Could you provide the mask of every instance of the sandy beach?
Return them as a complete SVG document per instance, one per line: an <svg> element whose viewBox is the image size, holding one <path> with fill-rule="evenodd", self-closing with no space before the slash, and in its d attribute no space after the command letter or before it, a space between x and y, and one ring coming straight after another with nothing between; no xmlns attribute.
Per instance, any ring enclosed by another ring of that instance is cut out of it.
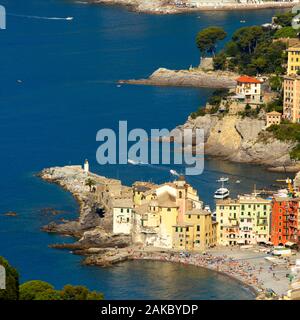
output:
<svg viewBox="0 0 300 320"><path fill-rule="evenodd" d="M163 251L158 249L155 250L146 248L142 250L136 250L132 251L131 259L146 260L152 260L163 261L193 265L210 269L227 275L234 278L250 288L258 295L269 289L273 290L279 298L286 294L289 289L290 282L287 276L290 272L290 265L295 263L295 260L300 258L300 253L286 258L279 258L276 264L264 258L272 256L260 251L258 247L254 247L251 249L241 249L238 247L216 247L206 252L206 254L196 253L192 253L187 257L180 255L180 253Z"/></svg>

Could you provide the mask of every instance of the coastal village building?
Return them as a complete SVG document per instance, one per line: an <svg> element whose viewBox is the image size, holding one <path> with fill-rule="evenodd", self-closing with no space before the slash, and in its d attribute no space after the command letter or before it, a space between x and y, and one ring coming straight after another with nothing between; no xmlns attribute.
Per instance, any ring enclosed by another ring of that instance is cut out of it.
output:
<svg viewBox="0 0 300 320"><path fill-rule="evenodd" d="M283 108L283 117L288 120L295 123L300 123L300 76L297 74L300 69L300 44L291 47L287 50L288 54L288 59L287 74L284 78L283 87L284 91Z"/></svg>
<svg viewBox="0 0 300 320"><path fill-rule="evenodd" d="M254 194L252 195L248 195L240 196L236 199L232 199L218 200L216 204L216 209L217 233L218 243L222 245L252 244L265 243L269 242L271 209L271 200L261 198Z"/></svg>
<svg viewBox="0 0 300 320"><path fill-rule="evenodd" d="M132 199L128 199L116 198L113 202L113 233L118 234L130 234L132 230L133 214L133 203Z"/></svg>
<svg viewBox="0 0 300 320"><path fill-rule="evenodd" d="M287 49L288 57L288 63L287 74L290 75L295 75L299 74L297 73L300 69L300 45L299 43L297 44L292 46Z"/></svg>
<svg viewBox="0 0 300 320"><path fill-rule="evenodd" d="M244 75L236 79L237 83L235 94L236 92L236 95L237 96L233 97L238 99L242 102L246 104L250 104L258 105L262 103L262 81L257 79L257 78Z"/></svg>
<svg viewBox="0 0 300 320"><path fill-rule="evenodd" d="M172 248L179 250L204 250L217 244L217 232L216 228L217 224L216 222L212 220L211 213L206 210L200 209L195 209L186 212L184 218L184 222L173 226L173 243Z"/></svg>
<svg viewBox="0 0 300 320"><path fill-rule="evenodd" d="M299 243L298 217L299 205L300 198L294 198L286 196L285 197L279 196L274 196L273 201L272 215L271 238L271 242L275 245L284 245L288 243Z"/></svg>
<svg viewBox="0 0 300 320"><path fill-rule="evenodd" d="M163 248L171 248L181 250L204 250L209 247L216 245L217 241L217 234L216 227L217 223L213 221L211 213L203 209L203 202L200 200L196 190L189 184L185 180L184 176L180 176L176 181L157 185L145 182L138 182L133 185L133 190L131 202L126 199L115 199L113 205L113 233L132 234L132 239L134 243L141 243L147 246L151 246Z"/></svg>
<svg viewBox="0 0 300 320"><path fill-rule="evenodd" d="M266 114L266 127L268 127L272 125L278 125L282 122L281 121L282 114L276 111L271 111Z"/></svg>
<svg viewBox="0 0 300 320"><path fill-rule="evenodd" d="M285 76L283 85L284 89L283 108L283 117L288 120L295 123L299 123L300 121L300 76L293 75L291 76Z"/></svg>

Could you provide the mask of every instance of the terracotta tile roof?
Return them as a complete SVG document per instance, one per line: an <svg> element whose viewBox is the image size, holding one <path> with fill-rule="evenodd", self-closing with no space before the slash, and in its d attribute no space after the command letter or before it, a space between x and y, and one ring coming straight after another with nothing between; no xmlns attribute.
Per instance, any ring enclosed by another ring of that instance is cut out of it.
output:
<svg viewBox="0 0 300 320"><path fill-rule="evenodd" d="M235 80L238 82L247 83L261 83L261 81L253 77L247 76L241 76Z"/></svg>

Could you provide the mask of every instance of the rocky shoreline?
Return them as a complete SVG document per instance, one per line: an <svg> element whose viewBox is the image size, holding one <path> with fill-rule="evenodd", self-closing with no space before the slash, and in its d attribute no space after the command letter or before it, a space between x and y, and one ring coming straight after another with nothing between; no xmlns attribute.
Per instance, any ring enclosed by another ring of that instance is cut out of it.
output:
<svg viewBox="0 0 300 320"><path fill-rule="evenodd" d="M87 3L95 4L118 5L122 5L128 7L133 11L154 14L174 14L190 12L213 11L222 11L245 10L257 10L266 9L287 8L291 8L296 4L293 2L281 2L269 1L264 3L256 4L251 4L231 3L221 4L217 2L209 4L206 2L195 7L194 1L190 0L186 0L182 1L182 5L178 5L175 0L155 0L151 1L145 0L87 0Z"/></svg>
<svg viewBox="0 0 300 320"><path fill-rule="evenodd" d="M190 116L185 123L177 128L181 130L186 129L204 129L205 154L211 156L218 157L232 162L258 164L266 166L270 171L281 172L298 172L300 168L300 163L291 159L289 153L296 144L288 141L280 141L276 139L269 133L265 131L265 120L246 117L244 118L238 115L225 115L207 114L193 119Z"/></svg>
<svg viewBox="0 0 300 320"><path fill-rule="evenodd" d="M218 71L206 71L197 68L189 70L172 70L164 68L160 68L152 73L147 79L129 80L121 80L117 82L120 84L149 85L158 86L177 86L188 87L211 88L231 88L235 87L236 83L237 74L232 72Z"/></svg>

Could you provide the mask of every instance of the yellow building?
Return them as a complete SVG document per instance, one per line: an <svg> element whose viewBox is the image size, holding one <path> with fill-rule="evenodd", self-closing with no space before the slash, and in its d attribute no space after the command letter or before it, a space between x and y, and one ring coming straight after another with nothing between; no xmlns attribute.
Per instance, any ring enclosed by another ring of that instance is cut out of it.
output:
<svg viewBox="0 0 300 320"><path fill-rule="evenodd" d="M300 44L296 45L287 49L288 55L288 62L287 75L297 75L297 73L300 69Z"/></svg>
<svg viewBox="0 0 300 320"><path fill-rule="evenodd" d="M266 127L268 127L272 125L279 125L281 122L281 118L282 114L278 112L274 111L270 112L269 111L266 115Z"/></svg>
<svg viewBox="0 0 300 320"><path fill-rule="evenodd" d="M194 226L192 225L184 224L181 224L173 226L172 247L173 249L182 250L186 250L190 251L194 249Z"/></svg>
<svg viewBox="0 0 300 320"><path fill-rule="evenodd" d="M291 76L285 76L283 86L284 90L283 107L283 118L295 123L299 123L300 121L300 76L293 75Z"/></svg>
<svg viewBox="0 0 300 320"><path fill-rule="evenodd" d="M287 76L284 77L283 87L284 91L283 107L283 118L284 118L294 123L300 123L300 74L299 76L300 70L300 44L296 44L288 49L287 48L288 56Z"/></svg>
<svg viewBox="0 0 300 320"><path fill-rule="evenodd" d="M240 196L236 199L219 200L216 204L216 220L218 223L217 228L218 244L225 245L250 244L267 243L270 239L271 200L261 198L254 194L252 195L246 195Z"/></svg>
<svg viewBox="0 0 300 320"><path fill-rule="evenodd" d="M205 210L199 209L195 209L186 212L184 218L184 224L178 224L173 226L173 248L179 250L204 250L217 244L217 223L213 221L211 213Z"/></svg>
<svg viewBox="0 0 300 320"><path fill-rule="evenodd" d="M200 239L196 239L197 235L195 233L195 243L194 242L194 231L191 231L194 223L199 222L188 219L186 215L188 211L192 216L194 211L197 212L197 216L201 216L200 223L205 226L205 221L212 223L211 218L211 214L206 212L206 214L201 213L203 202L200 200L196 190L186 182L184 176L180 176L176 181L163 184L158 186L142 182L135 183L133 189L133 194L135 217L136 224L140 224L140 226L135 238L142 242L159 247L172 248L174 245L173 232L174 226L180 226L180 240L178 233L175 242L178 248L184 237L184 249L192 250L195 244L200 244ZM216 233L215 226L212 231L212 226L202 228L203 230L210 229L206 232L208 235L208 240L205 239L201 240L201 243L210 245L215 242Z"/></svg>
<svg viewBox="0 0 300 320"><path fill-rule="evenodd" d="M222 200L218 200L216 204L216 211L217 231L217 235L218 243L222 245L236 245L239 238L239 224L240 206L238 200L230 199L226 199Z"/></svg>

